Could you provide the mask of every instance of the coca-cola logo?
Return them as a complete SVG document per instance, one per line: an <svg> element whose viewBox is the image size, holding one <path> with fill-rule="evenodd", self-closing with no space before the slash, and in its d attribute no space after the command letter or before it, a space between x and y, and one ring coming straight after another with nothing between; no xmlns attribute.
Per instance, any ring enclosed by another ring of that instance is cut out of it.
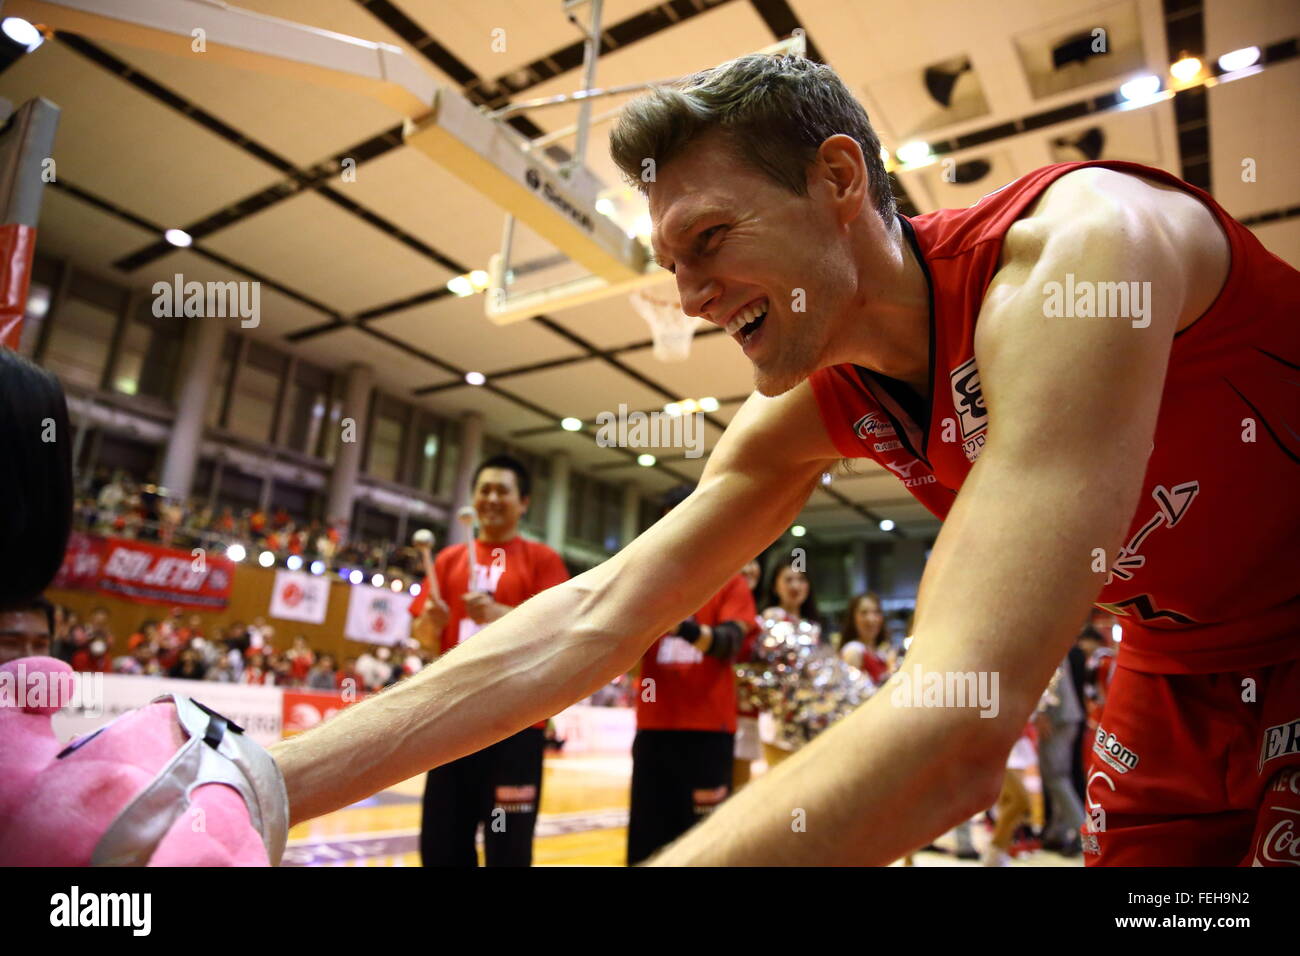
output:
<svg viewBox="0 0 1300 956"><path fill-rule="evenodd" d="M1266 862L1287 865L1300 866L1300 839L1295 830L1295 819L1285 819L1278 822L1265 834L1255 860L1255 865L1261 865L1260 856Z"/></svg>

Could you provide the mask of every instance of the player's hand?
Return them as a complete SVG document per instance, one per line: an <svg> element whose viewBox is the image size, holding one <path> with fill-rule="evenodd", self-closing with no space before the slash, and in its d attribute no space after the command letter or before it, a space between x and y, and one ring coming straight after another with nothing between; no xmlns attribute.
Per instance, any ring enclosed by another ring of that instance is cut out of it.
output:
<svg viewBox="0 0 1300 956"><path fill-rule="evenodd" d="M467 616L477 624L485 625L500 618L509 609L494 600L489 593L473 591L463 595Z"/></svg>

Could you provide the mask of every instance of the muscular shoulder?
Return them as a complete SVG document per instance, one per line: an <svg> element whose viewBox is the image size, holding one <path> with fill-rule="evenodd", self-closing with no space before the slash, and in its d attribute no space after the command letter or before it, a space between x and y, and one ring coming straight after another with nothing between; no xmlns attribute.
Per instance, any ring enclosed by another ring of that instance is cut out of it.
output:
<svg viewBox="0 0 1300 956"><path fill-rule="evenodd" d="M1049 186L1006 233L1000 265L1007 277L1026 276L1046 258L1068 267L1072 259L1084 266L1094 261L1125 258L1132 247L1144 249L1143 260L1164 259L1173 267L1165 274L1175 276L1180 289L1165 291L1183 298L1177 328L1185 328L1209 307L1226 280L1230 264L1230 245L1212 210L1201 200L1187 191L1131 173L1097 167L1088 167L1066 174Z"/></svg>

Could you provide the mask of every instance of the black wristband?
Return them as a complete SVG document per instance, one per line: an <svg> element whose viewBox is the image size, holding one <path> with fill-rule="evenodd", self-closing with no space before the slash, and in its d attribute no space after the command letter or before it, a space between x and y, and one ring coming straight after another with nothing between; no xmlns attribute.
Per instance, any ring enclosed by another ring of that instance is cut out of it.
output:
<svg viewBox="0 0 1300 956"><path fill-rule="evenodd" d="M680 623L675 634L683 639L693 644L700 637L701 631L700 625L693 619L686 619Z"/></svg>
<svg viewBox="0 0 1300 956"><path fill-rule="evenodd" d="M725 660L734 659L739 653L743 644L744 632L740 624L734 621L724 621L713 627L711 645L705 653L709 656Z"/></svg>

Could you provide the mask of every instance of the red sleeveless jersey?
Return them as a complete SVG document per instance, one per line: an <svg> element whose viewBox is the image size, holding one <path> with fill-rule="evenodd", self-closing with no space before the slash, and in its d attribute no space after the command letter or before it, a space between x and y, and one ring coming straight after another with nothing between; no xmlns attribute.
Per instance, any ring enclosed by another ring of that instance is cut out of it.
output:
<svg viewBox="0 0 1300 956"><path fill-rule="evenodd" d="M917 499L942 521L983 445L989 428L972 341L982 301L995 273L1006 231L1056 179L1086 165L1133 173L1192 193L1210 208L1231 241L1231 268L1223 288L1207 313L1174 337L1154 439L1137 509L1119 554L1111 563L1097 605L1118 615L1123 629L1120 665L1153 673L1208 673L1263 666L1300 656L1300 273L1276 257L1206 194L1166 172L1132 163L1103 161L1053 165L1037 170L990 194L968 209L943 210L900 222L926 272L931 293L929 408L918 408L915 394L885 376L848 364L819 369L810 380L823 420L837 448L847 458L873 458L896 475Z"/></svg>

